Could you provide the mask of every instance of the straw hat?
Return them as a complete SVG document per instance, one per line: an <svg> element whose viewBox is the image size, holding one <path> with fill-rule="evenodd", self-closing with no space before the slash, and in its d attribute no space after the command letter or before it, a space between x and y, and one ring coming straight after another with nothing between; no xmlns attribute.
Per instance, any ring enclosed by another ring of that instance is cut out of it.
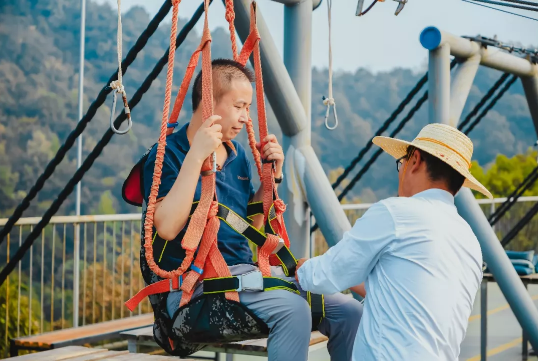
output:
<svg viewBox="0 0 538 362"><path fill-rule="evenodd" d="M469 170L471 166L471 159L473 151L473 145L471 140L464 134L455 128L451 126L443 124L433 123L426 126L422 129L417 137L411 142L401 140L387 137L375 137L372 142L380 147L386 152L397 159L406 155L408 146L412 146L424 151L438 158L448 164L466 178L463 185L479 192L491 199L492 195L485 187L472 176Z"/></svg>

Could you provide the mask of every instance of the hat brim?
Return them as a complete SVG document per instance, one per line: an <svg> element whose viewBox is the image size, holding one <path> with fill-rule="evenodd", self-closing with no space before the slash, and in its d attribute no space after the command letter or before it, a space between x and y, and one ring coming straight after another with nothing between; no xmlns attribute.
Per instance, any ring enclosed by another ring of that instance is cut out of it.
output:
<svg viewBox="0 0 538 362"><path fill-rule="evenodd" d="M433 147L429 147L425 144L419 144L388 137L378 136L373 138L373 143L383 149L387 153L396 159L403 157L407 154L408 147L411 146L422 150L438 158L442 161L446 163L466 178L462 187L467 187L476 191L491 199L493 198L490 192L472 175L468 169L451 163L437 156L436 151Z"/></svg>

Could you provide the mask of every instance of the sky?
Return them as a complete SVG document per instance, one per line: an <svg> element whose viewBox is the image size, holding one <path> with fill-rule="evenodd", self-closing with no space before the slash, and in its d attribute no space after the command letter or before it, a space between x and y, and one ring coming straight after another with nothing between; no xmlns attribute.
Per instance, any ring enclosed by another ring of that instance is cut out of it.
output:
<svg viewBox="0 0 538 362"><path fill-rule="evenodd" d="M365 68L373 72L386 71L398 67L410 68L418 71L426 68L427 60L427 51L420 45L419 38L420 33L426 26L435 26L454 35L480 35L488 37L496 37L503 42L538 47L538 22L471 4L458 0L410 0L398 16L393 16L398 3L388 0L379 3L367 14L361 17L356 17L355 12L358 0L333 0L332 11L332 36L333 70L354 71L358 68ZM327 1L324 0L319 8L313 12L313 29L312 66L324 68L328 66L328 19ZM271 34L282 55L284 33L283 26L284 5L270 0L258 0L259 8L267 24L271 25ZM143 6L151 15L155 14L162 4L162 0L122 0L122 12L136 5ZM215 0L210 9L210 27L227 26L224 16L224 7L221 1ZM198 0L183 0L179 7L180 17L189 18L202 1ZM515 12L538 19L538 12L534 12L509 8L502 8L509 11ZM108 2L116 9L117 4L116 0L95 0L101 3ZM370 4L370 0L365 0L365 7ZM201 29L202 21L196 26Z"/></svg>

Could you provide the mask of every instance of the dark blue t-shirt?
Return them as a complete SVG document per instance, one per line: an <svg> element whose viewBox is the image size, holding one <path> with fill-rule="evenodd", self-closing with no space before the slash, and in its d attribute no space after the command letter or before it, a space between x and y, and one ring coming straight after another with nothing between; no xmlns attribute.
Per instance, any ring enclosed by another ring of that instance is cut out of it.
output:
<svg viewBox="0 0 538 362"><path fill-rule="evenodd" d="M251 172L250 163L246 156L244 148L238 142L232 141L235 151L226 144L228 156L221 170L216 173L216 192L219 203L224 204L246 220L247 207L255 192L251 180ZM157 199L166 196L171 189L179 173L182 164L190 147L187 135L188 122L178 131L167 137L167 142L163 164L161 182ZM228 224L221 222L218 234L218 247L228 265L234 265L244 263L253 263L251 250L246 239L231 228ZM177 269L180 265L185 254L183 250L181 259L167 255L166 249L171 248L182 250L181 241L187 228L188 223L173 241L168 241L161 260L158 264L163 269L169 271ZM147 204L151 188L157 149L156 144L149 154L144 167L144 198ZM199 201L201 193L201 178L200 176L196 189L193 201Z"/></svg>

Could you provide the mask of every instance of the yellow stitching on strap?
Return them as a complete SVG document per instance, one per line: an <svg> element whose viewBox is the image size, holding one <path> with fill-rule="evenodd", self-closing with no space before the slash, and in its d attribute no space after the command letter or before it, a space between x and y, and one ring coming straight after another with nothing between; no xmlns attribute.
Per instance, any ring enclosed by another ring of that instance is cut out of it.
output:
<svg viewBox="0 0 538 362"><path fill-rule="evenodd" d="M168 241L167 239L165 242L165 244L160 255L158 262L160 263L162 259L162 257L166 248Z"/></svg>
<svg viewBox="0 0 538 362"><path fill-rule="evenodd" d="M284 290L295 293L296 294L300 295L300 292L296 290L281 286L276 286L278 287L273 287L264 289L264 292L275 290Z"/></svg>

